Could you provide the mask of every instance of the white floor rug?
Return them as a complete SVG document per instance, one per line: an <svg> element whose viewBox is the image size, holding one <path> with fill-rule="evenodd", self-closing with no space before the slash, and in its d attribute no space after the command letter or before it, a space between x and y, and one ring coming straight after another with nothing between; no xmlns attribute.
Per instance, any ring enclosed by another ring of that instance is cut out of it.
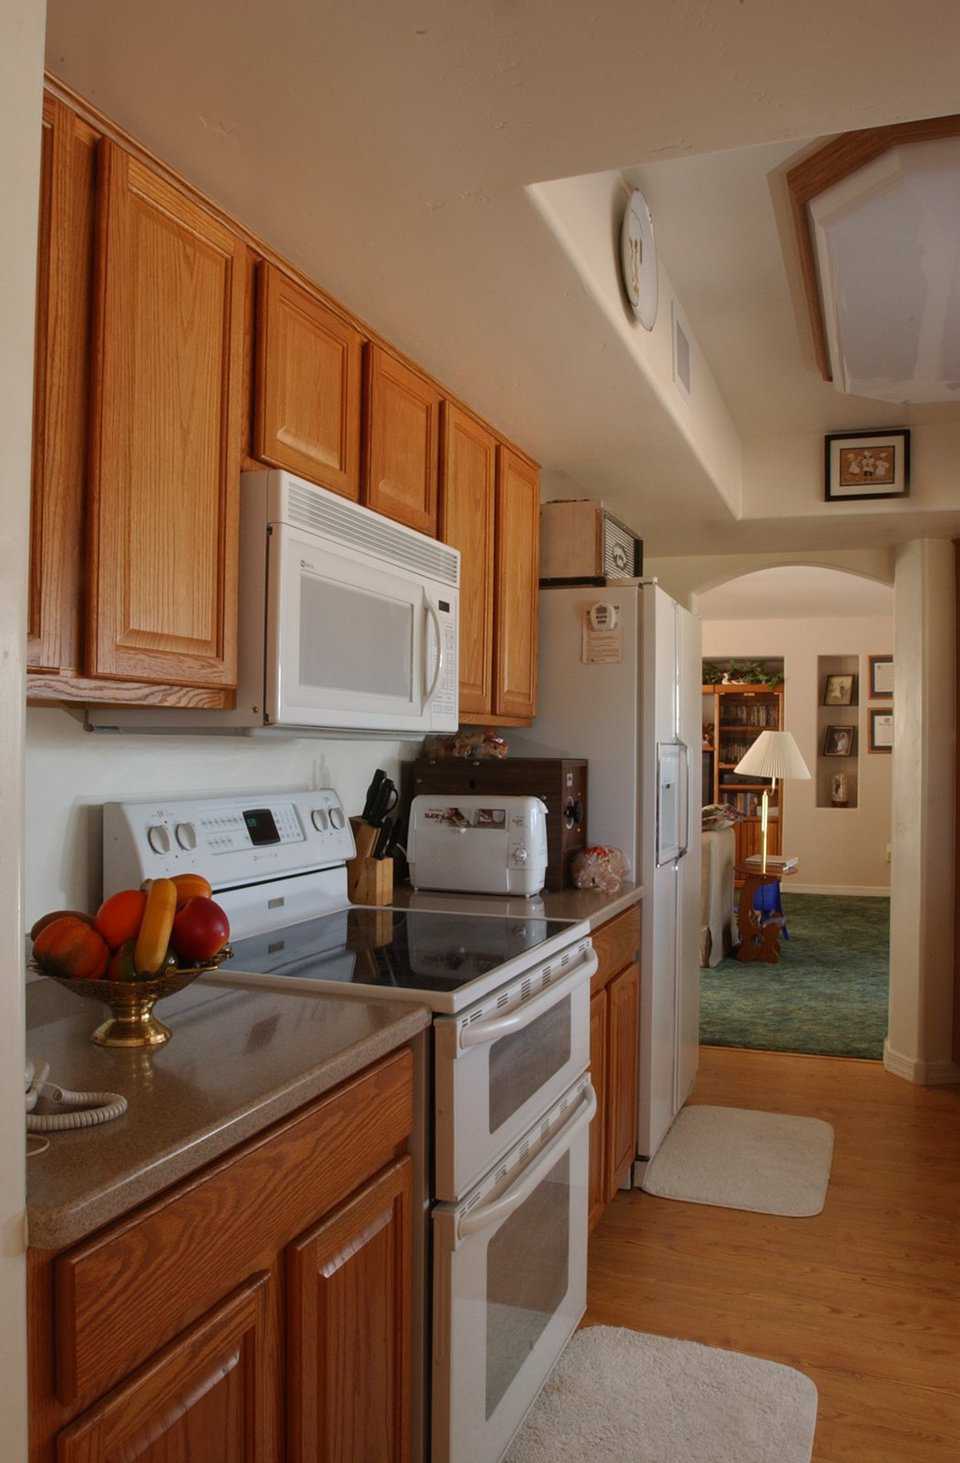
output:
<svg viewBox="0 0 960 1463"><path fill-rule="evenodd" d="M817 1415L817 1389L811 1380L792 1368L737 1353L601 1325L576 1332L508 1453L507 1463L810 1463Z"/></svg>
<svg viewBox="0 0 960 1463"><path fill-rule="evenodd" d="M695 1105L683 1108L645 1173L641 1187L652 1195L676 1200L795 1217L812 1217L823 1209L829 1180L834 1140L833 1128L822 1120L735 1108Z"/></svg>

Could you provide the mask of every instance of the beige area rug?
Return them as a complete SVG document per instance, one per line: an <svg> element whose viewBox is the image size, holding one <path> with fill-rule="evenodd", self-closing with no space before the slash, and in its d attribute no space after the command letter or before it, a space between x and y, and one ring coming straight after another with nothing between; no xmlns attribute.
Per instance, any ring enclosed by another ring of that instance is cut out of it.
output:
<svg viewBox="0 0 960 1463"><path fill-rule="evenodd" d="M820 1120L737 1108L695 1105L683 1108L645 1172L641 1187L652 1195L675 1200L794 1217L811 1217L823 1210L830 1173L834 1140L833 1127Z"/></svg>
<svg viewBox="0 0 960 1463"><path fill-rule="evenodd" d="M817 1415L817 1389L811 1380L792 1368L734 1352L600 1325L576 1332L507 1455L507 1463L810 1463Z"/></svg>

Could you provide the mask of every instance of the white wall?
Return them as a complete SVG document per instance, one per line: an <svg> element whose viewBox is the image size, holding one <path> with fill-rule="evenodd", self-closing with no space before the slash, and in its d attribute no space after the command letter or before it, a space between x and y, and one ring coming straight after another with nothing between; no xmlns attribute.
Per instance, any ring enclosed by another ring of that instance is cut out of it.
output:
<svg viewBox="0 0 960 1463"><path fill-rule="evenodd" d="M4 140L4 223L0 239L0 612L0 904L0 1376L0 1453L12 1463L27 1459L27 1443L24 1218L24 1113L22 1076L24 1069L22 882L24 669L32 411L36 232L41 124L44 5L36 0L4 0L0 7L0 132Z"/></svg>
<svg viewBox="0 0 960 1463"><path fill-rule="evenodd" d="M703 625L703 656L784 657L785 682L784 727L792 733L813 776L810 782L790 781L784 789L784 851L800 857L800 869L790 887L828 893L885 892L889 887L891 869L885 858L891 835L891 756L867 752L867 655L893 652L894 630L892 617L848 617L819 620L788 619L705 621ZM818 655L858 654L860 658L858 808L816 808L816 766L819 700Z"/></svg>
<svg viewBox="0 0 960 1463"><path fill-rule="evenodd" d="M896 896L892 904L890 1016L884 1063L895 1073L921 1083L960 1081L960 1069L952 1061L954 978L954 904L956 725L956 600L954 554L951 542L922 540L902 546L896 561L896 684L893 847Z"/></svg>
<svg viewBox="0 0 960 1463"><path fill-rule="evenodd" d="M397 780L400 760L414 757L418 742L309 739L295 740L241 737L121 735L86 732L79 714L65 708L37 708L27 713L26 778L27 818L26 851L26 925L50 908L95 909L101 895L100 806L104 801L149 799L158 796L199 796L237 791L276 791L329 786L337 789L349 814L360 813L371 774L379 765Z"/></svg>
<svg viewBox="0 0 960 1463"><path fill-rule="evenodd" d="M894 578L894 549L885 546L871 549L805 550L755 553L649 557L645 565L645 573L658 579L666 591L684 605L690 606L693 595L741 576L772 567L791 565L817 566L861 575L892 585Z"/></svg>

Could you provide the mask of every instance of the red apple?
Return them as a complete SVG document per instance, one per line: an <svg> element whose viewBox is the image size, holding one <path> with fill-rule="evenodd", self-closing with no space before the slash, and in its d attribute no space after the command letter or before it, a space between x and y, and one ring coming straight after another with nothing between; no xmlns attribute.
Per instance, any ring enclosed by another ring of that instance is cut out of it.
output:
<svg viewBox="0 0 960 1463"><path fill-rule="evenodd" d="M229 938L229 922L223 909L212 899L200 895L188 900L177 913L173 925L171 943L179 958L189 964L198 964L211 959L225 946Z"/></svg>

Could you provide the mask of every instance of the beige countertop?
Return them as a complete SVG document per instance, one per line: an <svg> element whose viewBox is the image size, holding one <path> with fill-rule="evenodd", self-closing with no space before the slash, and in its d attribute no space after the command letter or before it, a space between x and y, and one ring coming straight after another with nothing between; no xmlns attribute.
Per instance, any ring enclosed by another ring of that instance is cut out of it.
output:
<svg viewBox="0 0 960 1463"><path fill-rule="evenodd" d="M49 1136L49 1150L27 1160L28 1243L34 1248L57 1249L70 1245L155 1195L410 1040L429 1024L430 1014L424 1006L325 994L237 988L200 982L163 1002L157 1014L174 1032L169 1044L151 1053L104 1050L90 1043L90 1034L107 1012L95 1002L79 998L53 981L32 980L27 987L27 1054L50 1063L50 1079L75 1090L120 1092L130 1102L125 1116L99 1127Z"/></svg>
<svg viewBox="0 0 960 1463"><path fill-rule="evenodd" d="M491 896L471 894L415 891L408 886L398 887L391 902L393 907L498 914L520 917L538 914L554 920L587 921L592 931L642 899L643 887L626 882L617 895L571 889L555 892L546 892L532 898Z"/></svg>

